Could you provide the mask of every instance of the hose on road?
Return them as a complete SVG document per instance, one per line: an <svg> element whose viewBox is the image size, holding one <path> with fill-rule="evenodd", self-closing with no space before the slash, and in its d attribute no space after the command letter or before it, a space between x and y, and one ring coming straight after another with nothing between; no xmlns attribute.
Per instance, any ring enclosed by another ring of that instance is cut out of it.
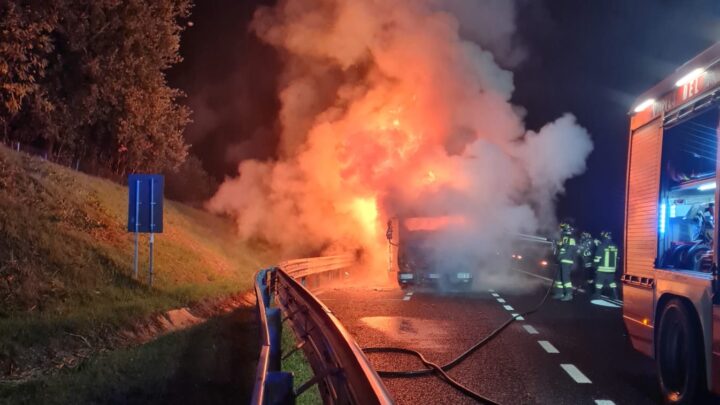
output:
<svg viewBox="0 0 720 405"><path fill-rule="evenodd" d="M377 370L378 376L389 378L410 378L430 375L436 373L450 385L465 395L483 403L496 405L498 403L466 387L448 375L447 372L461 363L473 353L488 343L496 337L520 316L526 317L538 311L546 302L553 288L553 284L551 284L538 304L533 308L510 318L451 361L441 366L427 360L422 353L412 349L392 347L373 347L361 349L366 353L390 353L409 354L415 356L428 368L424 369L395 371L391 370ZM554 279L558 276L559 268L556 272Z"/></svg>

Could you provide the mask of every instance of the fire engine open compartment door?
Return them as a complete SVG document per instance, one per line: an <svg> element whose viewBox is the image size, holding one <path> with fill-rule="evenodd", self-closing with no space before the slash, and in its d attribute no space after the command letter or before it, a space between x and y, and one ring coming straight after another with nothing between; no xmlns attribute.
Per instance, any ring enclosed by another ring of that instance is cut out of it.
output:
<svg viewBox="0 0 720 405"><path fill-rule="evenodd" d="M655 356L652 349L653 335L654 282L654 267L657 253L658 208L661 169L660 168L662 143L662 124L659 118L631 132L629 149L626 200L626 214L624 272L622 277L624 306L623 311L624 320L634 347L649 356Z"/></svg>

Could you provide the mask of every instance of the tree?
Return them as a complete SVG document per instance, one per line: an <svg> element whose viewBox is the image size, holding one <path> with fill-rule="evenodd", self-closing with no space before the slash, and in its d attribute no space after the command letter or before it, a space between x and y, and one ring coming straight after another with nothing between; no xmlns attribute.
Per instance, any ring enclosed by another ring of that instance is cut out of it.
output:
<svg viewBox="0 0 720 405"><path fill-rule="evenodd" d="M38 82L44 75L47 64L47 56L52 47L49 35L54 25L54 20L52 16L32 8L20 1L8 1L0 3L0 129L7 138L8 125L20 110L24 102L34 95L38 95L37 103L45 103L42 93L38 93Z"/></svg>
<svg viewBox="0 0 720 405"><path fill-rule="evenodd" d="M44 75L38 83L49 106L28 100L22 107L14 129L16 136L36 143L40 142L54 155L81 157L97 170L116 177L135 171L158 171L177 168L185 159L188 149L181 134L189 120L189 109L177 103L183 92L168 86L164 71L181 60L179 53L180 35L183 29L178 20L189 17L190 0L54 0L45 2L34 2L25 10L57 16L50 35L53 47L44 70Z"/></svg>

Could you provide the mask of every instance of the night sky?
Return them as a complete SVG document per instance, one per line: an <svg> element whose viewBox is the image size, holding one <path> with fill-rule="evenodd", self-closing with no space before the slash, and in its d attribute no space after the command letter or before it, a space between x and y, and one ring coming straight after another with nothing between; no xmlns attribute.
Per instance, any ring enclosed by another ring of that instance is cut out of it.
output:
<svg viewBox="0 0 720 405"><path fill-rule="evenodd" d="M570 181L565 195L559 199L558 214L560 218L572 218L578 227L594 232L608 229L621 236L624 216L624 199L628 125L628 112L636 97L671 73L683 63L720 39L720 0L524 0L519 8L517 43L526 49L528 56L522 64L514 69L516 90L513 102L527 109L527 127L535 129L567 112L572 112L591 133L595 146L585 174ZM248 23L257 4L273 4L272 0L204 0L196 2L192 17L193 25L184 33L181 50L184 60L168 74L171 84L184 90L189 95L185 101L195 111L193 124L186 130L186 136L208 171L219 178L236 173L236 162L246 158L267 158L272 156L277 139L275 115L279 105L275 96L280 62L273 50L258 41L248 30ZM573 152L558 149L558 154Z"/></svg>

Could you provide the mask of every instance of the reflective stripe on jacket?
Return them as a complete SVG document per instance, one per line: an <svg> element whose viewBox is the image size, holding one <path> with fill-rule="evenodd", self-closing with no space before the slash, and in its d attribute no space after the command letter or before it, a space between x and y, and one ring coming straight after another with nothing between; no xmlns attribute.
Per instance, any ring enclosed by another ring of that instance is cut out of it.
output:
<svg viewBox="0 0 720 405"><path fill-rule="evenodd" d="M594 261L597 266L597 272L614 272L616 271L618 255L618 249L616 245L610 241L604 242L597 248L595 256Z"/></svg>

